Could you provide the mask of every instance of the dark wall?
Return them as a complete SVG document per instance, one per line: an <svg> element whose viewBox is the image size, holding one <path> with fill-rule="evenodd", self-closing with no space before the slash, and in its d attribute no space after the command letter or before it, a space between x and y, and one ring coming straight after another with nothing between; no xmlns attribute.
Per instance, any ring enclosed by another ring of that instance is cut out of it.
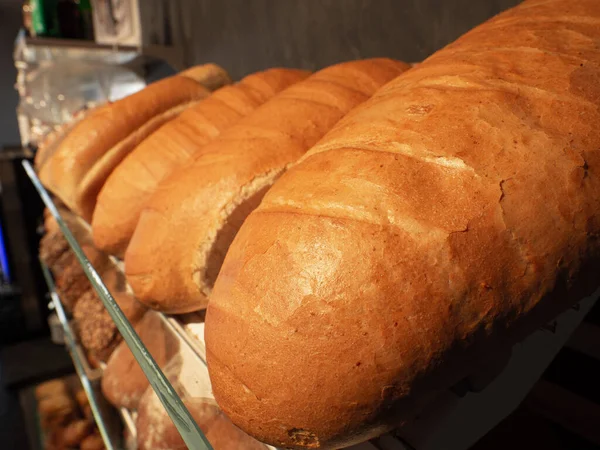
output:
<svg viewBox="0 0 600 450"><path fill-rule="evenodd" d="M0 107L0 146L13 145L20 145L20 139L16 115L16 109L18 102L18 94L14 88L16 80L16 71L13 61L13 51L14 41L22 21L21 8L21 2L18 0L0 0Z"/></svg>
<svg viewBox="0 0 600 450"><path fill-rule="evenodd" d="M271 66L285 66L315 69L343 60L379 56L387 56L411 62L420 61L471 28L504 9L518 4L521 0L226 0L193 0L184 11L186 23L185 29L192 37L193 46L191 60L195 63L211 61L219 63L229 70L234 78Z"/></svg>

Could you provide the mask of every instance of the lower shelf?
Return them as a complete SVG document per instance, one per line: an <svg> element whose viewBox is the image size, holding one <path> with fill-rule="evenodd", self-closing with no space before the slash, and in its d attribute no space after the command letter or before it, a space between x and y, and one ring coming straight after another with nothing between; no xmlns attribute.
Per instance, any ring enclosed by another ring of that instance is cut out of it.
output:
<svg viewBox="0 0 600 450"><path fill-rule="evenodd" d="M63 329L66 348L71 358L81 385L87 396L93 416L107 450L115 450L124 448L123 443L123 437L121 421L117 412L103 397L100 388L101 370L91 368L82 350L77 341L76 336L66 315L59 297L55 289L53 279L47 266L41 262L42 269L51 296L53 305Z"/></svg>

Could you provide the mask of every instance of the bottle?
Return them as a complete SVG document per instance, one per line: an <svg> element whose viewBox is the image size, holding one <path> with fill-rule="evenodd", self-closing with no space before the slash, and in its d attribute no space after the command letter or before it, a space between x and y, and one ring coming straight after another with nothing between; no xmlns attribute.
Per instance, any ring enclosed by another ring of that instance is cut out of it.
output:
<svg viewBox="0 0 600 450"><path fill-rule="evenodd" d="M78 6L82 23L83 38L87 40L94 40L93 16L92 11L92 6L89 0L79 0Z"/></svg>
<svg viewBox="0 0 600 450"><path fill-rule="evenodd" d="M30 0L29 4L31 16L33 33L34 36L51 37L59 37L59 31L57 15L57 0Z"/></svg>

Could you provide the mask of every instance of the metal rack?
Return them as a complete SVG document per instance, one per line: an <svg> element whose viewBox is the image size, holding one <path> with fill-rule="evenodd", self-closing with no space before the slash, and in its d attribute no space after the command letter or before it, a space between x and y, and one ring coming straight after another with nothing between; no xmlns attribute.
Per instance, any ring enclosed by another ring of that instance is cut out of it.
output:
<svg viewBox="0 0 600 450"><path fill-rule="evenodd" d="M474 374L451 389L442 393L414 420L391 433L353 447L352 450L437 450L441 448L452 450L464 450L470 447L516 408L531 389L600 296L600 290L591 296L581 300L576 307L563 313L550 324L534 333L512 349L512 354L507 354L500 365L496 354L490 361L482 363L480 373ZM196 449L211 448L165 377L123 315L97 273L85 257L29 163L23 162L25 169L48 207L59 223L61 229L85 270L87 275L141 367L189 447ZM203 316L197 312L176 317L157 313L168 330L201 362L207 379ZM122 270L124 265L117 258L111 258L116 267ZM90 224L82 223L88 230Z"/></svg>

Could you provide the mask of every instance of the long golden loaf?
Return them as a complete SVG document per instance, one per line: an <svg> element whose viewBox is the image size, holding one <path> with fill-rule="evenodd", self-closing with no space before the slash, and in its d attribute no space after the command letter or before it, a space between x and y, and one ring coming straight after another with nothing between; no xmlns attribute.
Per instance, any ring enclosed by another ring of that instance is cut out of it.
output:
<svg viewBox="0 0 600 450"><path fill-rule="evenodd" d="M373 59L343 63L329 67L290 87L227 130L202 150L202 155L191 164L175 172L160 185L143 211L125 256L125 264L128 281L139 300L154 308L173 313L187 312L203 308L228 246L245 217L258 203L263 194L288 165L299 158L351 109L367 99L381 86L408 68L407 64L387 59Z"/></svg>
<svg viewBox="0 0 600 450"><path fill-rule="evenodd" d="M600 247L600 1L536 0L525 2L483 24L390 83L348 115L272 187L260 205L245 221L229 250L212 294L206 318L206 340L209 370L216 401L237 426L261 440L282 447L336 448L380 434L412 416L424 400L467 376L477 359L509 347L599 286Z"/></svg>
<svg viewBox="0 0 600 450"><path fill-rule="evenodd" d="M124 146L121 153L111 153L108 159L103 158L107 152L151 120L160 120L161 115L170 114L172 109L206 97L210 91L202 84L206 78L209 86L214 87L216 65L201 66L151 84L141 91L115 102L98 107L91 112L80 122L75 125L40 171L40 180L71 209L77 214L90 216L89 212L94 206L80 204L79 185L90 170L97 164L108 164L113 168L132 147ZM227 76L220 67L223 82L229 81ZM147 132L153 131L153 127L147 127ZM102 177L106 171L97 171ZM87 184L93 184L88 179Z"/></svg>
<svg viewBox="0 0 600 450"><path fill-rule="evenodd" d="M248 76L235 85L223 87L204 100L189 108L177 118L167 123L146 139L132 151L112 173L102 188L94 212L92 224L94 242L97 247L117 256L122 257L136 226L140 213L146 202L161 181L178 168L189 162L205 145L216 137L224 130L235 123L282 90L308 76L308 72L292 69L271 69Z"/></svg>

